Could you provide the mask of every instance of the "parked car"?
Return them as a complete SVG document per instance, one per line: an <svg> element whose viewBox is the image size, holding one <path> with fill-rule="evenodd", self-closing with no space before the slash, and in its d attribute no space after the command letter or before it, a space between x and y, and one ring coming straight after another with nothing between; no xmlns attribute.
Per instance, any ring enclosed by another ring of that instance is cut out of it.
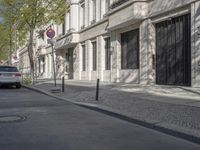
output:
<svg viewBox="0 0 200 150"><path fill-rule="evenodd" d="M16 88L21 88L22 78L21 74L18 70L17 67L13 66L0 66L0 86L5 85L16 86Z"/></svg>

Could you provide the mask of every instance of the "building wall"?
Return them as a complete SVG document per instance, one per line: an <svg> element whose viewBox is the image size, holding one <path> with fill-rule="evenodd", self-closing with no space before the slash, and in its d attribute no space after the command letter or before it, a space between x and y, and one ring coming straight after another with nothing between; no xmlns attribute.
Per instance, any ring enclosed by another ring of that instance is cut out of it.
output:
<svg viewBox="0 0 200 150"><path fill-rule="evenodd" d="M98 77L102 81L133 83L146 84L156 84L156 75L155 66L152 66L157 62L153 62L156 54L156 47L155 24L164 20L166 20L172 17L179 16L189 13L191 14L191 22L192 64L192 86L200 86L200 53L199 49L200 43L199 35L197 34L197 30L200 25L199 18L200 3L196 0L158 0L142 2L138 1L129 1L107 12L105 8L106 0L96 1L95 21L93 11L94 7L91 0L85 0L85 11L84 28L81 19L81 8L82 4L77 0L73 0L71 3L70 11L66 16L66 25L65 23L66 30L63 36L62 34L62 25L56 25L55 29L58 37L62 37L69 42L59 42L60 48L56 48L57 60L61 62L62 66L63 67L57 68L58 74L63 72L66 64L63 62L65 55L69 48L73 48L74 50L73 56L74 60L73 67L74 80L96 80ZM139 69L121 69L121 33L132 30L134 29L139 29L140 33L139 52ZM105 43L104 38L108 36L111 38L111 70L105 70ZM92 71L92 46L91 42L95 40L97 43L97 71ZM84 43L86 51L86 71L82 70L83 61L82 46ZM45 77L50 77L48 70ZM50 66L50 60L45 63Z"/></svg>
<svg viewBox="0 0 200 150"><path fill-rule="evenodd" d="M191 4L191 28L191 39L192 57L192 86L200 86L200 38L198 30L198 27L200 27L200 2L198 1L196 2Z"/></svg>
<svg viewBox="0 0 200 150"><path fill-rule="evenodd" d="M28 54L27 47L24 47L20 49L19 52L19 59L20 57L19 62L19 69L22 73L24 76L29 76L30 74L30 63Z"/></svg>

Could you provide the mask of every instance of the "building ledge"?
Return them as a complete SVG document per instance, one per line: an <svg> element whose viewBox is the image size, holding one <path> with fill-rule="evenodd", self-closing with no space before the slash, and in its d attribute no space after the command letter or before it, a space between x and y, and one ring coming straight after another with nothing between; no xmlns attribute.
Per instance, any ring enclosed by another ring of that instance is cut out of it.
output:
<svg viewBox="0 0 200 150"><path fill-rule="evenodd" d="M56 37L56 41L62 40L64 38L72 34L75 34L79 32L74 31L76 30L72 28L68 30L67 33L66 33L63 35L59 35Z"/></svg>
<svg viewBox="0 0 200 150"><path fill-rule="evenodd" d="M106 15L104 18L97 22L88 26L78 32L81 33L91 29L92 28L93 28L101 24L106 22L107 20L108 22L108 18Z"/></svg>
<svg viewBox="0 0 200 150"><path fill-rule="evenodd" d="M126 2L120 3L122 4L115 6L117 7L112 7L113 4L111 4L110 11L109 10L108 15L110 15L125 8L126 7L133 4L133 3L144 2L148 2L153 0L123 0ZM115 3L114 1L113 3Z"/></svg>
<svg viewBox="0 0 200 150"><path fill-rule="evenodd" d="M149 0L131 0L124 3L116 8L108 12L108 16L109 20L108 30L113 30L127 26L131 24L135 24L140 22L146 18L147 18L149 10Z"/></svg>
<svg viewBox="0 0 200 150"><path fill-rule="evenodd" d="M73 45L78 43L79 41L79 33L77 32L72 32L68 33L64 35L61 37L56 38L56 42L55 43L54 48L58 50L59 49L69 48L69 47L73 46Z"/></svg>

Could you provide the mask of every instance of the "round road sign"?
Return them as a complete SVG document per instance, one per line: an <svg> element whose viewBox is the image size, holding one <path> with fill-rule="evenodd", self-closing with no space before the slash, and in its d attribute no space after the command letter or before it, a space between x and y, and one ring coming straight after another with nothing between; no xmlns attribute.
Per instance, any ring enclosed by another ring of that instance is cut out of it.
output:
<svg viewBox="0 0 200 150"><path fill-rule="evenodd" d="M49 29L48 29L46 33L47 37L51 38L52 39L55 35L55 31L51 28Z"/></svg>

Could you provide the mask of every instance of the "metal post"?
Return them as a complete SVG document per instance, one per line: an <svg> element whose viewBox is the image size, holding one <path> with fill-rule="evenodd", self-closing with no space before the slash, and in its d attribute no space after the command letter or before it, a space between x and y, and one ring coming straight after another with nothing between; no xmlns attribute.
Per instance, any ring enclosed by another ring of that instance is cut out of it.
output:
<svg viewBox="0 0 200 150"><path fill-rule="evenodd" d="M99 79L97 79L96 90L96 101L100 100L99 99Z"/></svg>
<svg viewBox="0 0 200 150"><path fill-rule="evenodd" d="M65 86L64 75L62 78L62 92L66 91L65 90Z"/></svg>
<svg viewBox="0 0 200 150"><path fill-rule="evenodd" d="M54 54L53 43L51 44L52 46L52 59L53 65L52 63L53 67L53 71L54 81L55 88L56 86L56 74L55 67Z"/></svg>
<svg viewBox="0 0 200 150"><path fill-rule="evenodd" d="M10 49L9 49L9 65L12 65L12 39L11 40L12 36L11 33L10 33L10 41L9 41L10 42ZM10 29L11 30L11 29ZM11 31L10 32L11 32Z"/></svg>

